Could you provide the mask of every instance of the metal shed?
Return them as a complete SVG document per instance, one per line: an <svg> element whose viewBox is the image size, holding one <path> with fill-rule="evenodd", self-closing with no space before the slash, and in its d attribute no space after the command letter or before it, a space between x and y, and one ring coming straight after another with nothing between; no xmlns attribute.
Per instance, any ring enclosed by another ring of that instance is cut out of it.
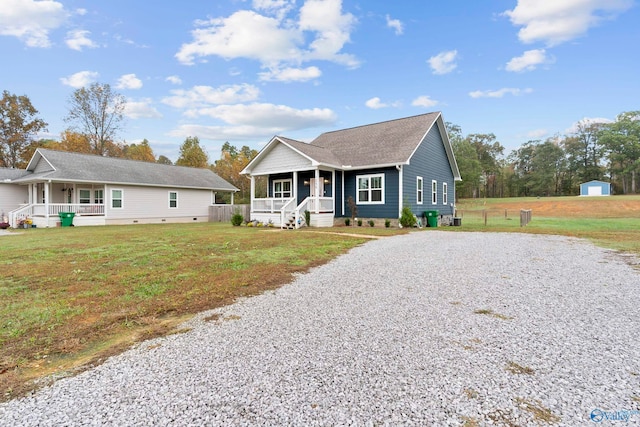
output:
<svg viewBox="0 0 640 427"><path fill-rule="evenodd" d="M591 181L580 184L580 196L607 196L611 195L611 184L607 182L596 180Z"/></svg>

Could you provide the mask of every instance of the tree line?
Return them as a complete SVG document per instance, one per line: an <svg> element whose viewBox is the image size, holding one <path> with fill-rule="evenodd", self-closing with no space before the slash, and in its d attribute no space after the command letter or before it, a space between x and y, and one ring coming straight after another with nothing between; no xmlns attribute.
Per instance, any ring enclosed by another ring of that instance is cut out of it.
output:
<svg viewBox="0 0 640 427"><path fill-rule="evenodd" d="M544 140L529 140L505 156L504 148L492 133L463 135L460 126L447 122L447 129L463 181L455 183L457 198L543 196L578 195L580 183L595 180L609 181L615 194L630 194L637 193L640 176L640 110L620 113L613 123L599 123L586 120L579 121L573 133L562 136L558 135Z"/></svg>
<svg viewBox="0 0 640 427"><path fill-rule="evenodd" d="M551 137L544 140L529 140L508 154L493 133L463 135L461 127L446 122L447 129L462 178L456 185L457 198L540 196L575 195L579 193L579 184L591 180L605 180L611 182L614 193L622 194L637 193L640 176L640 111L621 112L613 123L595 123L583 119L569 135ZM173 164L165 155L156 156L146 138L139 143L116 142L117 133L123 127L125 98L112 90L108 84L94 83L88 87L75 90L69 99L69 112L63 119L70 125L61 135L59 140L35 138L47 128L47 123L42 120L26 95L20 96L4 91L0 104L0 167L24 168L38 147L167 164ZM249 202L249 179L239 173L259 152L244 145L239 149L228 142L223 143L219 159L211 163L197 136L189 136L180 147L180 155L174 165L204 168L208 168L241 190L235 199L239 203ZM256 185L259 195L264 191L264 183L260 180Z"/></svg>
<svg viewBox="0 0 640 427"><path fill-rule="evenodd" d="M164 155L156 156L147 139L139 143L116 142L117 135L124 123L125 98L116 92L107 84L94 83L88 87L75 90L69 98L69 112L63 119L70 126L61 133L59 140L51 139L36 139L38 134L47 130L48 124L38 116L38 111L26 95L19 96L4 90L0 101L0 167L17 168L25 168L37 148L43 148L113 157L171 165L172 161ZM258 152L244 145L239 149L227 142L222 146L220 159L211 163L197 136L186 138L180 148L180 154L174 165L203 168L208 168L241 190L234 200L239 203L249 202L249 179L239 173ZM221 202L228 202L229 196L221 196Z"/></svg>

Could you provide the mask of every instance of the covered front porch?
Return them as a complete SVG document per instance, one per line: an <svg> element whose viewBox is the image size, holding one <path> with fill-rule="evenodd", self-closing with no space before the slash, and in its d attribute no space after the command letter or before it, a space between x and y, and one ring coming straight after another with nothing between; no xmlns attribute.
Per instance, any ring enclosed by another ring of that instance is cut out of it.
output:
<svg viewBox="0 0 640 427"><path fill-rule="evenodd" d="M342 193L336 187L336 178L339 174L334 170L322 170L317 168L313 170L307 170L251 176L251 220L255 220L265 223L272 223L277 227L295 229L303 226L324 227L329 227L333 226L336 207L336 195ZM308 225L305 218L305 210L310 212L310 221ZM256 197L257 193L267 197ZM256 183L260 181L260 186Z"/></svg>
<svg viewBox="0 0 640 427"><path fill-rule="evenodd" d="M17 228L28 221L36 227L57 227L61 222L59 214L65 212L74 214L73 225L104 225L106 221L105 210L105 185L50 182L35 182L28 184L28 198L27 203L9 213L9 222L12 228Z"/></svg>

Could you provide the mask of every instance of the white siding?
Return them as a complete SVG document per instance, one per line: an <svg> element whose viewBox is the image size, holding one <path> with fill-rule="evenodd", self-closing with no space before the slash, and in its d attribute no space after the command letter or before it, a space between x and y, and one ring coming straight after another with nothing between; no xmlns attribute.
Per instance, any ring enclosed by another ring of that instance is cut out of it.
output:
<svg viewBox="0 0 640 427"><path fill-rule="evenodd" d="M11 184L4 184L0 183L0 215L3 211L7 216L9 212L21 206L19 205L28 203L28 187L23 185Z"/></svg>
<svg viewBox="0 0 640 427"><path fill-rule="evenodd" d="M202 190L158 187L160 188L116 185L107 185L105 192L105 213L109 220L167 219L167 222L172 222L171 219L184 218L195 218L204 217L206 221L211 203L211 190ZM112 208L111 199L111 189L123 190L123 208L116 209ZM178 208L169 208L169 191L178 192Z"/></svg>
<svg viewBox="0 0 640 427"><path fill-rule="evenodd" d="M311 168L311 161L307 158L301 155L282 144L278 142L251 171L253 175L259 175L282 172L290 172L296 170L305 170Z"/></svg>

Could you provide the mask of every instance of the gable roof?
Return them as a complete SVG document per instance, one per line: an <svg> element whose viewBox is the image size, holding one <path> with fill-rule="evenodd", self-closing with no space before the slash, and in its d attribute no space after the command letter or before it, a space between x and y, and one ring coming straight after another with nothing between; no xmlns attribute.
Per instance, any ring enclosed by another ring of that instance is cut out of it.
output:
<svg viewBox="0 0 640 427"><path fill-rule="evenodd" d="M150 186L191 188L227 191L239 191L235 187L209 169L168 165L86 154L37 148L25 171L29 174L13 181L25 183L46 180L57 182L76 182Z"/></svg>
<svg viewBox="0 0 640 427"><path fill-rule="evenodd" d="M241 173L251 173L252 169L272 150L274 145L280 143L285 145L308 158L313 164L326 166L338 169L360 169L408 164L411 158L424 139L428 132L436 125L441 135L446 153L455 179L460 180L460 174L440 111L420 115L340 130L323 133L310 143L306 143L279 136L274 137L256 157L245 168Z"/></svg>

